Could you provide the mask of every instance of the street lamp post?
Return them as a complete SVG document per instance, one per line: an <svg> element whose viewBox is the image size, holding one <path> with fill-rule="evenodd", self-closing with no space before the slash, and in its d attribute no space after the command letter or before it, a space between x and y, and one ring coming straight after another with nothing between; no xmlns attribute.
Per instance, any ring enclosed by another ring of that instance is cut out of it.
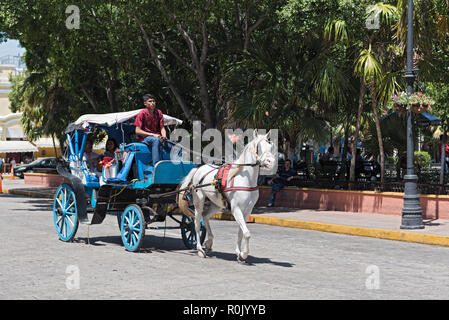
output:
<svg viewBox="0 0 449 320"><path fill-rule="evenodd" d="M403 229L423 229L422 211L417 190L417 184L418 178L414 171L414 144L413 137L412 114L411 108L408 108L407 113L407 171L404 177L404 199L402 211L402 222L400 228ZM407 45L407 69L405 72L405 79L407 83L407 91L408 99L413 93L413 87L415 79L415 75L413 67L413 51L414 47L413 40L413 0L408 0L408 22Z"/></svg>

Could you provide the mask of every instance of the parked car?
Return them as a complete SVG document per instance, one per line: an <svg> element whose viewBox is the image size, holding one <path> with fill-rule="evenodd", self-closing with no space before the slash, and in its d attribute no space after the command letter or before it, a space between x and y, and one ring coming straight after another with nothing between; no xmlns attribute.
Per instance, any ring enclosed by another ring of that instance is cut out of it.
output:
<svg viewBox="0 0 449 320"><path fill-rule="evenodd" d="M56 173L57 171L56 170L57 158L53 157L48 157L50 158L44 158L36 160L28 164L23 165L19 166L14 169L14 176L16 176L20 178L24 178L24 174L25 172L30 173L43 169L52 173Z"/></svg>

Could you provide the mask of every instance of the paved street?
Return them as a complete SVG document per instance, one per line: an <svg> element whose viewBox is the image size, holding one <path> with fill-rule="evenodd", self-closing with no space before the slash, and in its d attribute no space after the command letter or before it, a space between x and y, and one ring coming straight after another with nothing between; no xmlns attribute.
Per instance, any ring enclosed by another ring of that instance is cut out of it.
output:
<svg viewBox="0 0 449 320"><path fill-rule="evenodd" d="M237 224L232 221L213 220L211 224L215 235L214 251L209 259L200 259L194 251L185 249L178 230L157 231L148 230L141 253L127 253L122 245L115 216L107 216L103 224L90 227L81 224L74 243L65 243L58 240L53 224L51 200L1 194L0 199L0 299L249 299L442 299L449 298L449 248L393 241L255 224L248 225L252 234L250 256L247 265L240 265L235 260L234 250L236 238ZM79 272L79 286L76 276Z"/></svg>

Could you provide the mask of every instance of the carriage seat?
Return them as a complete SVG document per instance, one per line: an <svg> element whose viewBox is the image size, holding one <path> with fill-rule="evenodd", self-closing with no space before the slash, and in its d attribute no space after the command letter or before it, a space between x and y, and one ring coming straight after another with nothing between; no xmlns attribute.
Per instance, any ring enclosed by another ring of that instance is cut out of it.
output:
<svg viewBox="0 0 449 320"><path fill-rule="evenodd" d="M128 151L135 152L139 159L144 159L148 158L147 164L151 162L152 157L152 153L148 146L146 144L139 142L134 142L136 143L131 143L125 146L125 151ZM161 156L162 160L170 160L170 153L166 148L162 148L161 152Z"/></svg>

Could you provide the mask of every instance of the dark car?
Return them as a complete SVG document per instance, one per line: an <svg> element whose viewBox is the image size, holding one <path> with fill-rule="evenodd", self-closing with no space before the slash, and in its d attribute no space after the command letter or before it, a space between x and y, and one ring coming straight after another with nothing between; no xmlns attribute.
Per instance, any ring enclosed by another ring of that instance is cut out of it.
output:
<svg viewBox="0 0 449 320"><path fill-rule="evenodd" d="M45 158L36 160L28 164L19 166L14 169L14 175L20 178L24 178L24 172L31 173L38 171L42 172L43 171L51 173L56 173L57 171L56 170L57 158L53 157L49 157L51 158Z"/></svg>

